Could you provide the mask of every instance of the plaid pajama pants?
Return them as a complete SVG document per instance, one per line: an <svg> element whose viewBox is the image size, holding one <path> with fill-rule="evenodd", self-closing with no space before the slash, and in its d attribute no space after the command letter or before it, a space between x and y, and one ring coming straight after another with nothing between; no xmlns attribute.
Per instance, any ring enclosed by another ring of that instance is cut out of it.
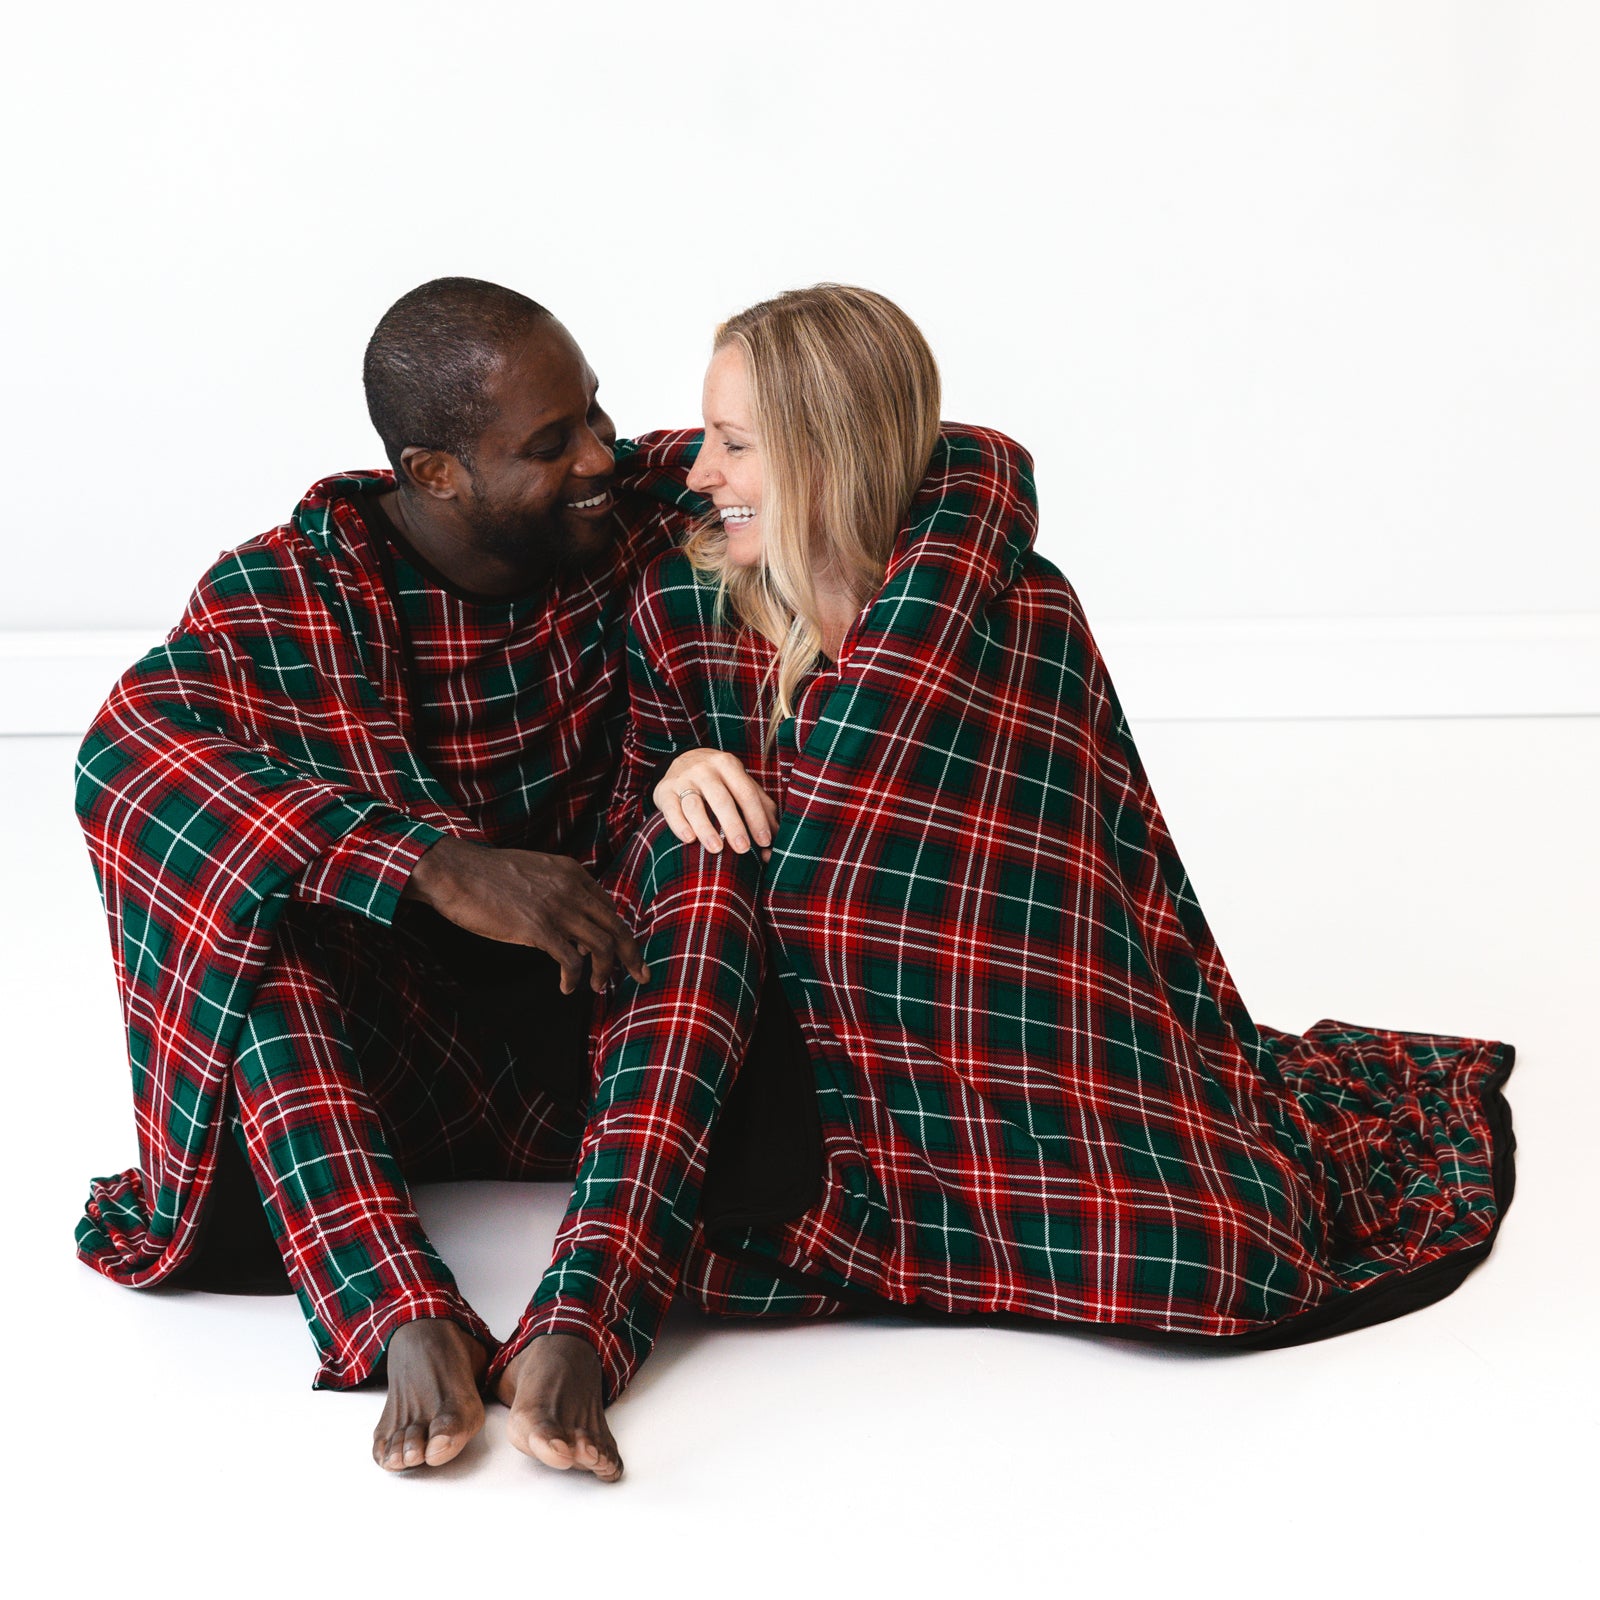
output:
<svg viewBox="0 0 1600 1600"><path fill-rule="evenodd" d="M706 1243L699 1210L712 1127L751 1045L767 957L757 906L762 864L754 853L708 852L698 841L682 846L658 814L639 832L604 882L641 943L651 979L644 988L624 976L598 1001L592 1047L593 1092L571 1202L557 1237L553 1259L515 1331L490 1364L490 1384L535 1336L575 1333L599 1351L608 1402L619 1394L652 1348L666 1310L678 1292L707 1311L734 1316L817 1316L843 1310L840 1302L781 1282L760 1269L711 1252Z"/></svg>
<svg viewBox="0 0 1600 1600"><path fill-rule="evenodd" d="M273 953L244 1024L232 1074L237 1125L266 1214L320 1356L316 1387L350 1388L372 1375L395 1328L422 1317L454 1320L493 1350L494 1340L428 1239L412 1205L407 1181L556 1178L572 1174L582 1127L583 1050L589 1024L585 999L559 996L556 964L541 953L502 946L476 954L465 949L473 938L408 905L390 928L338 909L290 901L277 927ZM450 967L467 969L500 957L505 982L474 984ZM514 1031L519 1011L539 1046L526 1049Z"/></svg>

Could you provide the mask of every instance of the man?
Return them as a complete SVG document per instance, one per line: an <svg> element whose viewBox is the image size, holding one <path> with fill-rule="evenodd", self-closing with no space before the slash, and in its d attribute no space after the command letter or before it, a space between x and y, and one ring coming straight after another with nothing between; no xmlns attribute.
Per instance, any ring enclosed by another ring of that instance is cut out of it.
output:
<svg viewBox="0 0 1600 1600"><path fill-rule="evenodd" d="M457 277L421 285L384 314L365 353L366 397L394 473L351 473L315 484L288 523L218 558L171 634L118 681L79 750L77 804L108 916L134 1080L141 1166L96 1183L77 1234L81 1258L115 1280L139 1288L175 1278L225 1290L259 1283L262 1212L320 1354L317 1386L352 1387L384 1371L390 1391L372 1453L389 1470L451 1460L484 1421L479 1385L495 1343L421 1229L406 1185L423 1178L571 1176L582 1127L588 998L621 972L649 980L638 944L592 876L610 849L602 825L622 727L621 612L632 577L668 540L665 506L621 516L612 488L614 432L579 346L546 309L500 286Z"/></svg>

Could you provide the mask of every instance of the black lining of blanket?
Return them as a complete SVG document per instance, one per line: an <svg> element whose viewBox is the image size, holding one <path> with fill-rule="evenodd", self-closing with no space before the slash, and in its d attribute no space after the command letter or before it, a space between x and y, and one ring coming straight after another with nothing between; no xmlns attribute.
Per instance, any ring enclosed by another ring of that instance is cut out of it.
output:
<svg viewBox="0 0 1600 1600"><path fill-rule="evenodd" d="M700 1219L707 1239L724 1238L748 1228L788 1222L810 1210L821 1197L823 1170L821 1129L814 1074L800 1026L782 988L769 941L765 977L752 1036L741 1067L713 1126L702 1185Z"/></svg>
<svg viewBox="0 0 1600 1600"><path fill-rule="evenodd" d="M1138 1342L1171 1347L1225 1352L1273 1349L1318 1341L1398 1318L1446 1298L1490 1252L1515 1191L1515 1138L1510 1107L1502 1091L1516 1059L1513 1045L1500 1044L1493 1073L1485 1080L1482 1106L1491 1134L1491 1177L1497 1212L1487 1237L1475 1245L1392 1278L1373 1289L1353 1291L1264 1328L1226 1335L1152 1329L1138 1324L1044 1319L1013 1313L955 1313L887 1300L868 1290L847 1287L780 1262L724 1236L715 1240L707 1228L708 1242L717 1253L749 1264L778 1280L869 1314L889 1314L921 1322L960 1322L983 1325L1040 1327L1105 1334ZM763 1222L793 1220L788 1217L756 1219Z"/></svg>

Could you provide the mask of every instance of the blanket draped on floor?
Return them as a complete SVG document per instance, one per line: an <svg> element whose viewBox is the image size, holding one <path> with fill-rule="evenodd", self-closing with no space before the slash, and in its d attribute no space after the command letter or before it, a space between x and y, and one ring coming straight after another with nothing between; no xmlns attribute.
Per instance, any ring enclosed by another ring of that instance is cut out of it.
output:
<svg viewBox="0 0 1600 1600"><path fill-rule="evenodd" d="M700 745L732 750L768 785L784 782L783 820L762 885L765 919L784 991L806 1036L823 1128L822 1197L800 1217L747 1229L731 1250L819 1288L945 1312L1018 1313L1213 1340L1287 1342L1381 1319L1447 1292L1486 1251L1512 1192L1512 1129L1500 1090L1514 1053L1502 1042L1320 1021L1302 1035L1256 1024L1235 987L1159 810L1112 682L1070 583L1033 549L1037 510L1028 454L998 432L947 425L879 591L849 630L836 665L809 679L784 734L792 762L763 751L751 645L717 609L715 588L676 553L658 559L641 583L629 646L632 719L612 831L639 824L649 802L644 776L670 751ZM626 481L690 513L705 506L682 487L698 434L652 435L625 468Z"/></svg>
<svg viewBox="0 0 1600 1600"><path fill-rule="evenodd" d="M187 1256L216 1163L236 1040L272 945L274 926L290 897L342 907L388 924L416 857L444 833L482 840L482 830L424 762L408 684L407 648L381 551L351 499L393 487L391 473L330 476L313 486L288 523L221 556L202 579L177 627L120 678L82 743L77 764L77 807L106 911L128 1042L140 1155L139 1167L96 1181L76 1234L81 1258L131 1287L160 1283ZM606 562L559 578L500 692L530 683L521 735L549 755L528 790L526 825L510 843L597 864L625 714L622 631L629 588L643 562L666 546L664 509L640 502Z"/></svg>

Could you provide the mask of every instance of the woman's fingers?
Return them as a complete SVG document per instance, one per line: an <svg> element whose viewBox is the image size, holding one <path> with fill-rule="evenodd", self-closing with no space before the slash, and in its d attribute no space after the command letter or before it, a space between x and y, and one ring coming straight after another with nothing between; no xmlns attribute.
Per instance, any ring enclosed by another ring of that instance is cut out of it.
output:
<svg viewBox="0 0 1600 1600"><path fill-rule="evenodd" d="M679 758L654 790L653 798L675 836L684 844L696 839L708 850L719 851L726 840L740 854L756 846L766 859L779 822L779 807L748 772L738 758L726 752L699 748Z"/></svg>
<svg viewBox="0 0 1600 1600"><path fill-rule="evenodd" d="M683 802L688 796L688 787L684 780L667 777L656 786L652 797L658 809L665 818L671 831L681 843L691 843L696 837L694 828L686 815Z"/></svg>
<svg viewBox="0 0 1600 1600"><path fill-rule="evenodd" d="M770 845L776 829L778 815L776 806L743 768L739 767L724 788L707 788L708 804L720 822L728 842L741 854L755 846L764 848Z"/></svg>
<svg viewBox="0 0 1600 1600"><path fill-rule="evenodd" d="M742 814L742 822L760 846L770 845L776 822L776 808L766 794L743 767L732 780L731 787ZM748 848L748 839L743 846L736 844L735 848Z"/></svg>
<svg viewBox="0 0 1600 1600"><path fill-rule="evenodd" d="M756 835L758 844L770 844L772 834L776 831L780 813L776 802L737 760L733 759L729 785L737 791L747 823ZM767 837L760 836L764 826Z"/></svg>
<svg viewBox="0 0 1600 1600"><path fill-rule="evenodd" d="M703 791L696 789L681 797L683 813L700 843L710 851L719 852L724 845L710 803Z"/></svg>
<svg viewBox="0 0 1600 1600"><path fill-rule="evenodd" d="M750 848L749 834L736 797L725 784L707 782L702 789L705 800L720 827L723 836L736 852L742 853Z"/></svg>

